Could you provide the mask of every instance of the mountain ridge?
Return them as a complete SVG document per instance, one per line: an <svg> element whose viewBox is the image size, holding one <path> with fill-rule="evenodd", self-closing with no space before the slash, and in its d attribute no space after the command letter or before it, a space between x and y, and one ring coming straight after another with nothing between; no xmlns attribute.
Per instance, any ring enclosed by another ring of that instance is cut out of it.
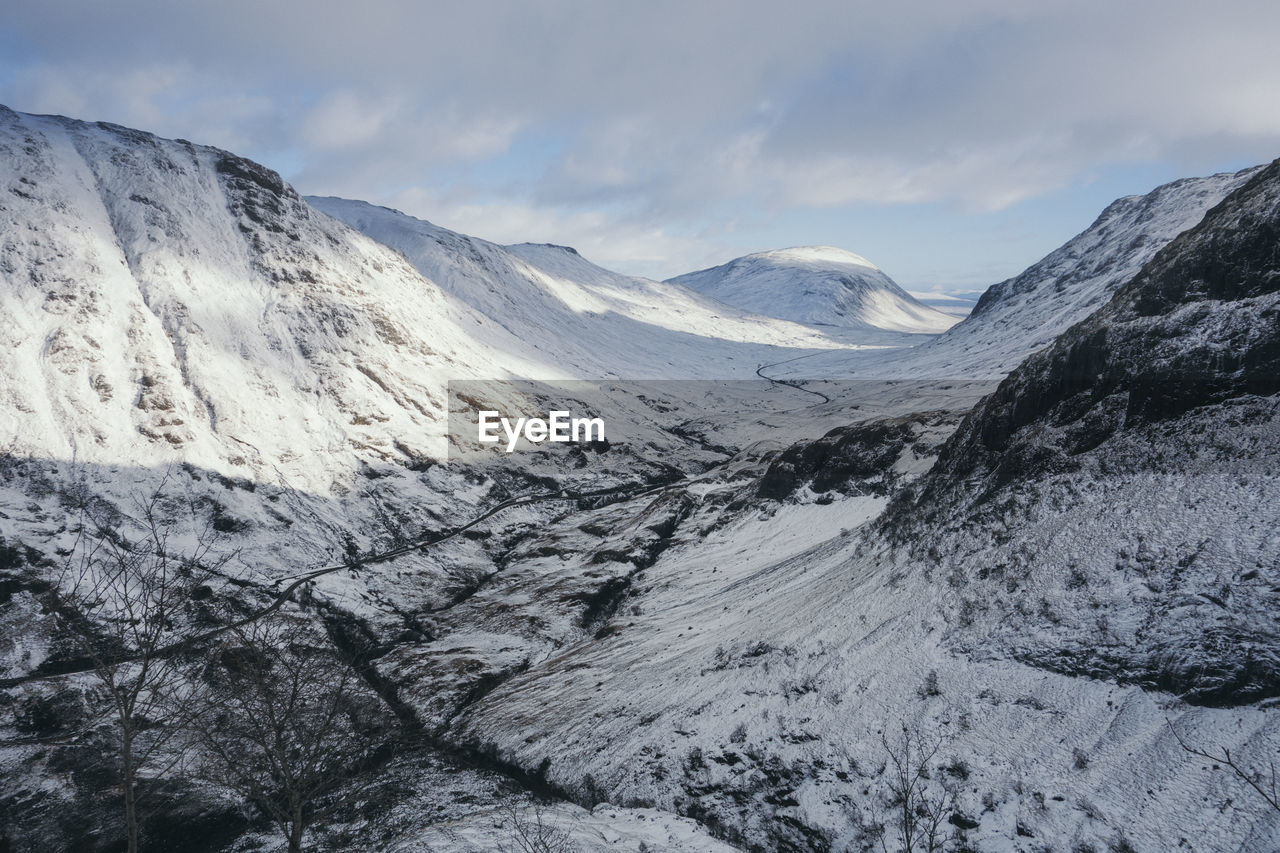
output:
<svg viewBox="0 0 1280 853"><path fill-rule="evenodd" d="M548 361L554 356L577 366L580 376L643 378L682 376L701 378L746 378L760 362L778 360L779 347L803 350L854 348L860 345L901 346L917 342L907 336L869 327L853 333L842 330L822 330L728 304L682 286L616 273L598 266L571 247L540 243L523 243L503 246L446 229L396 210L357 200L309 196L308 203L403 254L422 274L444 287L452 296L513 333L504 340L491 340L494 347L509 349ZM613 356L620 344L629 351L623 358ZM598 363L593 374L586 365Z"/></svg>
<svg viewBox="0 0 1280 853"><path fill-rule="evenodd" d="M969 328L907 351L902 334L856 328L847 336L725 308L698 293L601 269L567 246L495 245L360 202L339 201L386 243L305 202L276 172L227 152L119 127L0 112L0 416L0 667L16 675L67 663L48 598L89 507L127 539L138 534L137 492L155 488L238 553L218 594L239 613L321 563L340 568L303 584L289 609L361 665L361 675L435 753L394 756L383 786L334 832L335 844L364 850L375 818L386 849L498 849L512 784L574 800L547 809L603 849L618 843L683 849L869 849L891 799L885 750L900 726L940 740L936 781L955 782L956 827L975 850L1012 851L1063 842L1079 850L1276 849L1280 822L1180 750L1168 730L1248 756L1278 741L1280 542L1267 513L1280 502L1280 163L1119 200L1087 232L992 296ZM753 376L766 357L803 366L877 340L925 375L947 360L946 340L989 374L1021 361L977 407L950 381L796 385L764 380L714 388L710 403L646 393L635 401L671 430L571 458L486 470L442 463L444 381L464 376L573 375L597 347L620 368L702 376ZM100 739L39 743L98 725L94 693L83 681L32 678L0 701L5 770L0 776L0 842L42 849L109 849L111 776ZM213 793L196 791L189 803L156 798L158 821L221 821L222 836L188 833L208 848L262 844L254 826ZM725 403L774 428L765 441L720 441L716 419ZM451 538L439 534L529 492L543 496ZM575 487L593 477L640 483L602 498ZM818 439L803 432L827 418L843 424Z"/></svg>
<svg viewBox="0 0 1280 853"><path fill-rule="evenodd" d="M1143 195L1128 196L1111 202L1090 226L1016 276L994 284L982 293L974 310L950 328L909 351L874 353L833 353L806 358L780 374L786 378L853 376L870 379L937 378L972 379L1002 379L1030 355L1050 345L1057 336L1101 307L1165 245L1202 220L1206 212L1263 167L1257 166L1235 172L1180 179L1160 186Z"/></svg>
<svg viewBox="0 0 1280 853"><path fill-rule="evenodd" d="M756 253L737 258L720 265L670 278L665 283L687 286L732 305L809 325L882 330L921 334L938 333L951 326L956 320L916 300L863 256L830 246L803 246Z"/></svg>
<svg viewBox="0 0 1280 853"><path fill-rule="evenodd" d="M896 541L929 541L931 549L951 550L939 570L964 572L975 550L992 552L983 531L996 527L1013 540L1000 583L1031 586L1068 609L1082 586L1113 625L1145 625L1135 637L1116 627L1113 642L1093 644L1080 624L1054 629L1029 616L993 631L996 646L1037 664L1171 691L1196 702L1234 706L1280 696L1280 636L1266 615L1280 606L1274 594L1280 546L1249 518L1250 505L1275 506L1280 500L1271 476L1280 439L1280 260L1280 161L1249 171L1248 179L1157 253L1098 310L1063 333L1051 346L1027 359L966 417L919 488L885 516ZM1050 543L1008 513L1014 505L1031 518L1075 515ZM1006 617L1014 604L995 593L985 600ZM1143 577L1148 591L1131 601L1125 586ZM1097 526L1125 517L1132 528L1106 533ZM1063 551L1080 553L1077 567L1064 566ZM1071 508L1092 499L1086 517ZM1097 572L1110 562L1120 577ZM968 648L984 644L967 635Z"/></svg>

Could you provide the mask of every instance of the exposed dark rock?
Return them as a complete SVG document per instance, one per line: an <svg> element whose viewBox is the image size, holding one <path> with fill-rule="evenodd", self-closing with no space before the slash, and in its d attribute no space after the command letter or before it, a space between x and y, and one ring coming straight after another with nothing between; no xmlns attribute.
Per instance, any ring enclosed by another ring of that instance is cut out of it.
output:
<svg viewBox="0 0 1280 853"><path fill-rule="evenodd" d="M286 185L278 173L253 161L224 152L216 164L217 171L231 179L236 179L253 184L277 196L286 195Z"/></svg>
<svg viewBox="0 0 1280 853"><path fill-rule="evenodd" d="M928 565L940 560L959 567L986 542L1007 545L1006 561L977 575L983 591L967 590L982 606L1017 614L1017 638L1009 637L1009 653L1027 662L1070 674L1110 679L1178 693L1191 701L1228 706L1280 695L1280 632L1251 615L1274 608L1267 585L1251 584L1237 602L1111 643L1063 632L1056 647L1034 637L1039 626L1054 627L1060 619L1046 601L1037 608L1021 598L1025 582L1037 568L1037 537L1025 519L1064 513L1082 505L1084 490L1104 496L1111 479L1154 471L1175 483L1191 460L1212 452L1231 464L1233 440L1248 431L1267 448L1266 428L1277 416L1271 396L1280 393L1280 163L1262 169L1206 215L1203 221L1164 248L1100 310L1062 335L1053 346L1027 360L967 416L918 487L898 497L880 521L880 529ZM1189 602L1211 602L1221 582L1211 569L1189 576L1175 560L1162 564L1153 557L1120 567L1143 578L1153 597L1139 601L1117 598L1115 607L1146 608L1152 618ZM1046 582L1080 594L1088 584L1065 576L1037 580L1042 595ZM1260 572L1274 588L1278 567L1259 554ZM1172 530L1161 548L1174 552L1190 548ZM1109 536L1119 543L1126 531L1112 527Z"/></svg>
<svg viewBox="0 0 1280 853"><path fill-rule="evenodd" d="M804 486L819 494L832 493L885 495L893 490L898 480L892 469L903 453L918 442L922 427L935 426L956 417L944 412L927 412L899 418L876 420L835 428L819 439L797 443L776 455L758 482L757 493L762 499L782 501Z"/></svg>

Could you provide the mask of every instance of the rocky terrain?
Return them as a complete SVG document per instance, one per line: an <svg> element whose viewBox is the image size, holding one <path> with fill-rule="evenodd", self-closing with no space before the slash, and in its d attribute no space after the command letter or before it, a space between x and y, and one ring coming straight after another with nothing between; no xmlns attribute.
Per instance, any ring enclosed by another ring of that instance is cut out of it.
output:
<svg viewBox="0 0 1280 853"><path fill-rule="evenodd" d="M1237 172L1173 181L1144 195L1121 198L1109 205L1088 228L1014 278L988 287L965 320L909 352L819 353L773 371L776 376L857 376L867 378L1002 378L1030 355L1050 345L1058 336L1105 305L1117 289L1134 277L1170 240L1197 223L1213 207L1257 171L1258 166Z"/></svg>
<svg viewBox="0 0 1280 853"><path fill-rule="evenodd" d="M1273 850L1280 841L1278 816L1238 778L1179 747L1226 748L1260 771L1277 747L1277 436L1280 165L1176 183L1112 204L1093 227L1019 277L989 289L972 316L953 326L881 285L896 307L832 317L765 315L683 277L673 285L613 274L561 246L498 246L357 201L301 198L272 171L226 152L122 128L0 111L0 299L6 319L0 356L0 689L0 849L122 850L116 726L94 655L110 654L111 608L69 620L87 553L145 553L150 540L203 583L160 628L186 689L223 708L253 657L228 638L283 614L316 647L351 673L352 740L371 749L324 789L307 842L341 850L516 850L515 830L541 820L567 850L868 850L893 845L893 764L908 737L937 747L919 784L948 803L943 823L951 850ZM147 719L140 730L159 751L139 776L142 850L285 850L266 812L204 772L211 746L183 740L171 719ZM596 448L460 461L449 425L451 380L480 380L495 400L577 400L605 412L620 431ZM805 288L814 270L855 261L773 252L769 285Z"/></svg>

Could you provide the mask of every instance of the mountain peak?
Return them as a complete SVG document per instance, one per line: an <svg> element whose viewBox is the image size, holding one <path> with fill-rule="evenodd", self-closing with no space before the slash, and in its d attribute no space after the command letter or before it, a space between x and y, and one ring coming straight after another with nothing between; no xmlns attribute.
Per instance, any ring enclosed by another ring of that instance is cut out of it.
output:
<svg viewBox="0 0 1280 853"><path fill-rule="evenodd" d="M525 246L558 250L571 255L580 256L580 254L576 248L570 246L551 243L544 243L530 242L526 242L515 244L510 248L515 248Z"/></svg>
<svg viewBox="0 0 1280 853"><path fill-rule="evenodd" d="M878 267L862 256L840 248L822 245L810 245L765 251L749 255L738 260L761 259L782 263L799 264L842 264L863 267L878 271Z"/></svg>
<svg viewBox="0 0 1280 853"><path fill-rule="evenodd" d="M802 246L768 251L740 257L722 265L670 279L669 283L684 285L737 308L810 325L898 332L935 334L944 331L957 320L916 300L867 259L850 251L828 246Z"/></svg>

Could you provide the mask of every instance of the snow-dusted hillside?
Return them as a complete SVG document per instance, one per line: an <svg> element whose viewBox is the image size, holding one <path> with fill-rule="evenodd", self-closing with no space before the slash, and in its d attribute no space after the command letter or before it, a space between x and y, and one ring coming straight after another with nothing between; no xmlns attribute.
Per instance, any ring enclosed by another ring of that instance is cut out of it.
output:
<svg viewBox="0 0 1280 853"><path fill-rule="evenodd" d="M684 286L741 309L816 326L936 334L954 325L955 318L919 302L874 265L859 255L832 247L812 246L784 249L748 255L719 266L669 279L668 284Z"/></svg>
<svg viewBox="0 0 1280 853"><path fill-rule="evenodd" d="M276 481L282 473L291 485L326 494L363 463L409 463L438 451L445 380L460 375L503 375L532 367L476 341L469 327L474 321L396 253L308 207L274 172L225 152L117 127L20 114L0 109L1 179L8 189L3 210L0 354L0 426L17 444L10 450L46 458L105 464L163 465L175 460L259 481Z"/></svg>
<svg viewBox="0 0 1280 853"><path fill-rule="evenodd" d="M334 827L334 849L493 850L511 842L501 807L549 794L547 818L586 850L875 850L875 825L892 819L886 745L905 727L943 742L928 784L955 787L954 827L976 851L1229 850L1268 853L1280 847L1280 821L1235 780L1180 752L1168 727L1264 764L1280 742L1277 517L1280 168L1181 182L1112 206L1087 233L984 299L981 311L932 343L888 356L912 336L869 322L821 327L753 315L685 287L610 274L561 246L497 246L355 201L301 199L274 172L225 152L118 127L0 112L0 616L0 848L114 850L117 797L100 697L78 665L48 606L87 512L105 518L122 542L143 533L135 500L157 484L233 557L213 598L238 614L268 602L302 569L339 561L340 569L299 586L287 610L312 619L404 728L368 794ZM588 456L482 469L442 463L446 379L546 376L747 377L778 374L887 375L887 382L600 385L649 432ZM176 832L182 849L264 851L272 844L226 795L172 781L149 788L148 832ZM824 250L753 266L789 281L797 267L861 266ZM983 385L912 378L1002 374L1032 349L1045 346L970 413ZM440 535L511 496L532 491L555 496L512 506L447 539ZM874 316L910 325L892 299Z"/></svg>
<svg viewBox="0 0 1280 853"><path fill-rule="evenodd" d="M969 375L980 370L988 375L1008 373L1030 353L1046 348L1060 334L1107 303L1117 288L1135 275L1163 246L1201 220L1205 213L1257 172L1257 167L1238 172L1178 180L1159 187L1147 194L1122 198L1109 205L1088 229L1014 278L992 286L982 296L968 318L922 352L939 371L950 371L950 375Z"/></svg>
<svg viewBox="0 0 1280 853"><path fill-rule="evenodd" d="M938 378L1002 378L1030 354L1046 347L1060 334L1105 304L1113 293L1177 235L1197 224L1206 212L1255 173L1256 169L1178 180L1159 187L1145 195L1124 197L1110 204L1090 227L1014 278L989 287L970 314L941 335L909 351L872 353L828 353L809 357L772 371L772 375L793 377Z"/></svg>
<svg viewBox="0 0 1280 853"><path fill-rule="evenodd" d="M456 233L390 209L345 199L312 197L307 202L403 254L424 275L441 286L451 298L489 320L473 332L492 346L549 365L536 378L569 374L585 378L748 378L757 366L810 351L910 345L918 342L906 336L868 328L858 335L823 332L718 302L687 288L614 273L591 263L569 247L529 243L505 247Z"/></svg>
<svg viewBox="0 0 1280 853"><path fill-rule="evenodd" d="M465 660L472 672L505 672L506 681L450 724L445 737L491 750L585 797L634 800L694 814L750 849L871 849L888 793L883 744L903 725L943 740L937 776L956 785L961 826L972 849L1003 851L1057 849L1272 851L1280 844L1280 817L1239 778L1180 749L1171 726L1194 746L1230 752L1264 775L1280 741L1277 613L1280 563L1275 470L1280 466L1280 306L1277 302L1280 166L1279 162L1253 174L1199 225L1167 246L1107 304L1013 374L939 450L926 437L946 421L921 416L867 424L781 454L753 479L741 469L563 527L550 527L512 560L512 588L490 590L486 631L440 642L462 658L443 661L404 650L393 659L397 672L437 686ZM615 572L621 590L602 621L560 629L563 646L547 646L545 612L520 599L519 590L600 571Z"/></svg>
<svg viewBox="0 0 1280 853"><path fill-rule="evenodd" d="M1023 364L968 416L913 500L904 500L885 521L897 538L938 548L937 569L963 588L954 619L958 642L979 655L1007 654L1049 668L1169 690L1203 703L1237 706L1280 695L1280 636L1274 616L1280 609L1280 541L1271 520L1280 508L1280 414L1276 396L1280 391L1280 169L1279 161L1261 170L1161 252L1102 308Z"/></svg>
<svg viewBox="0 0 1280 853"><path fill-rule="evenodd" d="M423 535L496 500L493 485L436 463L446 455L447 380L470 376L499 377L569 369L493 347L474 332L493 322L455 300L392 250L307 205L275 172L226 152L115 126L0 111L0 317L0 434L6 463L0 481L3 540L55 556L73 546L78 508L84 495L126 518L160 485L195 509L190 524L234 532L225 545L251 555L234 563L234 574L259 582ZM413 554L403 563L448 587L451 568ZM18 673L41 664L42 654L14 664Z"/></svg>

